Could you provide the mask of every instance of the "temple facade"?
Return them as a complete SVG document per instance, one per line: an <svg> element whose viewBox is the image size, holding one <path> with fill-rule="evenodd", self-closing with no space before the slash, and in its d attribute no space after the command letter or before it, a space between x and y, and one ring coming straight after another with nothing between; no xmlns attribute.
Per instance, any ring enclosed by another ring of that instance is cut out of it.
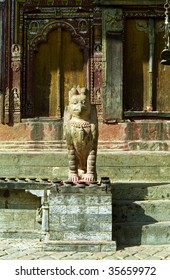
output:
<svg viewBox="0 0 170 280"><path fill-rule="evenodd" d="M10 146L10 141L19 145L19 142L24 142L25 147L32 142L43 141L45 146L49 140L60 148L64 147L62 127L64 109L68 102L68 92L73 85L86 86L90 91L92 104L96 104L99 122L99 147L126 150L143 149L143 145L147 149L169 149L169 132L170 128L168 122L170 110L169 87L169 78L170 67L161 64L160 54L165 47L164 33L165 29L165 12L163 0L133 1L120 1L112 0L108 1L72 0L15 0L0 0L0 94L0 141ZM147 139L151 145L144 143Z"/></svg>
<svg viewBox="0 0 170 280"><path fill-rule="evenodd" d="M169 93L170 83L169 14L169 3L161 0L14 0L0 0L0 229L0 237L18 237L31 238L50 235L53 240L68 241L68 250L73 240L79 240L78 249L83 240L95 240L99 250L116 250L115 239L118 245L163 244L170 244L169 230L170 224L169 218L170 166L169 156L170 146L170 102ZM98 178L95 187L78 187L53 185L54 181L67 182L68 176L68 162L66 144L63 134L64 111L69 101L69 92L72 86L89 89L91 104L96 105L99 131L97 159L97 172ZM103 186L100 180L102 177L109 179L109 186ZM102 248L104 239L106 247Z"/></svg>

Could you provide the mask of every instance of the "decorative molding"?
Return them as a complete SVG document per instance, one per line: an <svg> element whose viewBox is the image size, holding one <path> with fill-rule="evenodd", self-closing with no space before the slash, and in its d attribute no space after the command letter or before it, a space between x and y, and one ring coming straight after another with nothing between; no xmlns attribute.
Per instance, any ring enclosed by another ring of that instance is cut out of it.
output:
<svg viewBox="0 0 170 280"><path fill-rule="evenodd" d="M4 123L9 123L9 89L7 86L4 98Z"/></svg>
<svg viewBox="0 0 170 280"><path fill-rule="evenodd" d="M147 33L149 32L149 22L145 20L139 19L138 21L136 18L136 27L138 31L141 31ZM158 20L160 21L155 21L155 29L154 27L155 33L164 32L165 30L165 25L163 20Z"/></svg>
<svg viewBox="0 0 170 280"><path fill-rule="evenodd" d="M84 50L84 47L87 47L88 45L87 39L83 38L84 37L79 35L81 34L78 34L76 28L75 30L74 26L67 22L60 20L54 20L52 21L46 22L46 25L44 21L44 26L42 30L29 42L30 48L34 49L35 50L37 49L37 45L42 42L47 42L47 37L49 32L59 27L62 28L63 28L69 31L74 41L75 41L80 44L80 45Z"/></svg>
<svg viewBox="0 0 170 280"><path fill-rule="evenodd" d="M155 28L155 33L164 32L165 30L165 22L162 20L158 21L156 21Z"/></svg>
<svg viewBox="0 0 170 280"><path fill-rule="evenodd" d="M19 73L22 66L22 89L18 90L18 94L22 94L21 98L22 106L22 117L33 117L34 106L33 97L33 73L32 69L34 62L34 55L37 50L39 44L48 41L48 34L55 29L62 28L71 34L72 40L78 44L84 56L84 82L89 89L93 100L97 100L94 102L99 102L100 98L96 98L95 95L98 96L98 92L99 85L93 85L99 79L93 76L100 74L102 77L102 35L94 39L93 26L100 26L102 29L102 21L101 17L102 13L102 9L96 6L96 1L86 0L15 0L15 13L12 11L11 19L15 28L14 37L14 41L23 46L22 65L18 62L10 61L13 75ZM13 84L11 88L19 88L18 86ZM95 67L95 75L93 71Z"/></svg>
<svg viewBox="0 0 170 280"><path fill-rule="evenodd" d="M22 70L21 55L21 45L19 44L12 44L11 49L11 58L12 78L12 83L11 87L9 91L10 96L9 97L9 105L10 121L15 122L20 122L20 114L21 116L20 107L21 103L20 105L21 83L21 74Z"/></svg>
<svg viewBox="0 0 170 280"><path fill-rule="evenodd" d="M153 6L164 5L165 1L163 0L141 0L143 1L139 0L127 0L129 1L125 0L98 0L97 3L98 1L100 5L126 5L130 6L134 5L147 6L145 5Z"/></svg>
<svg viewBox="0 0 170 280"><path fill-rule="evenodd" d="M18 88L13 88L11 92L11 102L10 106L12 107L14 111L20 113L20 92Z"/></svg>
<svg viewBox="0 0 170 280"><path fill-rule="evenodd" d="M18 3L23 3L25 7L29 8L30 7L47 7L60 6L65 7L69 6L70 7L74 6L81 7L81 6L86 7L92 6L95 1L87 0L17 0Z"/></svg>
<svg viewBox="0 0 170 280"><path fill-rule="evenodd" d="M12 71L16 72L21 70L21 61L12 61L11 64Z"/></svg>
<svg viewBox="0 0 170 280"><path fill-rule="evenodd" d="M136 24L136 26L137 30L143 32L148 33L149 27L148 22L145 20L135 20Z"/></svg>
<svg viewBox="0 0 170 280"><path fill-rule="evenodd" d="M123 12L123 16L124 18L128 17L133 18L146 18L150 17L157 18L164 18L164 14L165 15L163 8L162 10L160 10L153 8L149 8L151 9L140 10L142 11L136 10L124 10Z"/></svg>

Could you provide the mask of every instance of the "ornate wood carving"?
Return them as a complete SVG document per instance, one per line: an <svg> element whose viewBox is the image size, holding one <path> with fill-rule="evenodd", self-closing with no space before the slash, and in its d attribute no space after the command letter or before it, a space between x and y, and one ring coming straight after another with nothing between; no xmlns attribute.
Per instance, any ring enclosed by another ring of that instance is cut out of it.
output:
<svg viewBox="0 0 170 280"><path fill-rule="evenodd" d="M100 27L96 26L94 29L94 49L93 68L93 83L92 88L93 90L91 94L92 102L94 104L96 104L96 106L98 114L98 119L101 120L102 120L102 105L101 107L102 99L102 33Z"/></svg>
<svg viewBox="0 0 170 280"><path fill-rule="evenodd" d="M2 57L4 46L4 34L3 29L4 23L3 18L4 6L4 2L0 2L0 122L2 121L3 113L3 96L2 92L4 92L4 78L3 80L4 72L4 63L2 63Z"/></svg>
<svg viewBox="0 0 170 280"><path fill-rule="evenodd" d="M10 57L8 49L12 45L10 44L21 46L23 51L21 61L21 56L16 57L11 51L11 60L7 60L7 68L11 70L6 73L7 88L9 88L9 96L8 98L8 89L6 93L4 102L5 122L8 122L7 110L11 116L11 120L15 122L19 121L20 117L33 117L34 100L32 98L34 94L32 86L34 61L35 53L39 44L42 42L47 42L49 33L54 30L60 28L67 31L71 34L72 40L78 44L84 55L84 83L91 93L91 101L101 107L102 87L102 71L101 28L102 24L101 19L101 9L96 7L96 1L86 0L7 0L8 28L9 34L6 42L7 46L6 51L6 58ZM61 110L58 106L58 111L57 115L61 117ZM99 31L99 34L95 33L96 27ZM9 105L7 101L9 99Z"/></svg>
<svg viewBox="0 0 170 280"><path fill-rule="evenodd" d="M20 112L20 105L21 87L21 63L21 46L18 44L12 44L11 51L11 59L12 77L12 86L10 90L9 102L10 106L9 111L10 109L10 117L12 122L17 123L15 122L20 122L21 115Z"/></svg>
<svg viewBox="0 0 170 280"><path fill-rule="evenodd" d="M26 54L26 60L27 70L25 78L29 81L33 80L31 68L33 64L34 58L34 54L37 50L38 45L42 42L47 42L49 32L53 31L57 28L63 29L67 31L71 34L72 40L76 42L80 47L84 54L84 84L90 89L91 95L91 100L95 103L99 103L102 87L101 80L101 71L95 71L97 74L93 76L93 70L95 63L101 62L101 31L100 32L100 40L98 35L93 35L93 25L97 24L99 26L99 30L101 30L101 13L99 9L96 8L92 10L91 8L81 9L77 9L77 7L73 7L68 9L63 7L57 7L53 8L45 7L41 7L41 13L36 15L29 12L25 14L24 20L25 32L27 39L27 43L24 47L27 49ZM29 82L24 90L27 96L27 100L26 105L25 115L32 115L30 108L33 108L33 103L31 95L32 91L32 82ZM94 77L99 74L100 72L100 78ZM91 40L94 36L96 38ZM97 42L98 39L100 42ZM93 13L93 17L91 16ZM94 87L96 88L94 91ZM62 114L60 113L58 116ZM96 84L99 83L100 85Z"/></svg>
<svg viewBox="0 0 170 280"><path fill-rule="evenodd" d="M108 31L121 32L123 29L123 16L122 9L105 9L103 13L103 17L105 24L105 28L106 32Z"/></svg>
<svg viewBox="0 0 170 280"><path fill-rule="evenodd" d="M91 72L93 73L92 80L92 84L91 88L94 90L91 90L91 101L92 103L97 105L97 110L100 106L101 109L102 91L102 33L101 26L94 26L94 39L93 52L94 50L93 62L92 67L93 65L93 69ZM102 118L101 113L98 109L98 114L99 120Z"/></svg>
<svg viewBox="0 0 170 280"><path fill-rule="evenodd" d="M92 5L94 1L86 0L17 0L20 2L25 2L25 6L28 7L32 6L34 7L49 6L53 7L54 6L79 6L77 7L84 6L90 6Z"/></svg>
<svg viewBox="0 0 170 280"><path fill-rule="evenodd" d="M9 123L9 107L10 109L9 104L9 95L10 97L9 93L9 89L7 86L4 98L4 121L5 123Z"/></svg>

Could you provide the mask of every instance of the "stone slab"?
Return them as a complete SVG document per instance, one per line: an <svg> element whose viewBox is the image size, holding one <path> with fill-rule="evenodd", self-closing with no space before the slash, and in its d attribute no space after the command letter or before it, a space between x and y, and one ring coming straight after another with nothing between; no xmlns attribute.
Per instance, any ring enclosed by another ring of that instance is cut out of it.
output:
<svg viewBox="0 0 170 280"><path fill-rule="evenodd" d="M170 183L160 183L162 182L156 183L145 182L143 183L138 182L130 183L129 182L121 183L117 182L112 184L112 191L113 199L118 201L123 200L135 200L133 201L140 200L162 200L164 199L169 200L170 198Z"/></svg>
<svg viewBox="0 0 170 280"><path fill-rule="evenodd" d="M167 222L163 222L147 223L143 222L139 223L138 222L134 223L118 223L113 224L113 233L114 237L117 241L117 246L126 246L147 245L153 245L170 244L170 223L168 220Z"/></svg>
<svg viewBox="0 0 170 280"><path fill-rule="evenodd" d="M112 152L108 150L103 153L99 151L97 157L97 167L98 179L104 176L108 176L112 181L117 182L117 181L132 182L136 181L141 182L170 182L170 162L169 158L170 154L169 152L150 152L146 151L120 152ZM67 151L57 152L25 152L21 151L19 152L0 152L0 177L3 176L29 177L52 178L57 177L66 180L68 176L68 166Z"/></svg>
<svg viewBox="0 0 170 280"><path fill-rule="evenodd" d="M106 240L100 241L88 241L84 240L78 241L80 240L60 241L53 241L49 240L49 241L43 243L42 247L44 251L57 251L61 252L66 251L88 252L115 252L116 250L116 242L114 241L104 241Z"/></svg>
<svg viewBox="0 0 170 280"><path fill-rule="evenodd" d="M29 231L25 230L27 231L21 230L22 231L12 230L11 231L7 230L8 231L3 230L1 231L0 229L0 238L10 238L11 240L14 239L38 239L36 238L40 239L41 235L40 237L40 231L36 231L32 230Z"/></svg>
<svg viewBox="0 0 170 280"><path fill-rule="evenodd" d="M140 222L144 222L151 223L159 221L159 222L168 221L170 218L170 200L157 200L137 201L132 201L128 200L116 201L114 199L113 204L113 220L112 218L113 223L122 222L122 223L133 222L137 221Z"/></svg>

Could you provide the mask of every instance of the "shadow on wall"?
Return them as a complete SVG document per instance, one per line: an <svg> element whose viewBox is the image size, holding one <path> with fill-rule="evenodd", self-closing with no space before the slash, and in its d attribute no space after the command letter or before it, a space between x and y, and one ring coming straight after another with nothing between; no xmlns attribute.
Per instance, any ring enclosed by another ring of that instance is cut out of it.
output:
<svg viewBox="0 0 170 280"><path fill-rule="evenodd" d="M112 195L113 199L112 204L112 221L113 226L112 230L113 234L113 240L117 240L117 247L128 246L132 246L144 244L162 244L167 242L167 237L170 242L168 235L168 229L166 229L166 224L162 223L160 227L157 222L164 222L168 221L169 214L168 211L170 204L169 196L170 192L170 184L136 183L116 183L112 185Z"/></svg>
<svg viewBox="0 0 170 280"><path fill-rule="evenodd" d="M41 225L37 219L37 211L41 206L41 198L24 191L25 190L11 190L5 189L7 190L0 190L0 237L13 238L39 238L39 233L41 229Z"/></svg>

